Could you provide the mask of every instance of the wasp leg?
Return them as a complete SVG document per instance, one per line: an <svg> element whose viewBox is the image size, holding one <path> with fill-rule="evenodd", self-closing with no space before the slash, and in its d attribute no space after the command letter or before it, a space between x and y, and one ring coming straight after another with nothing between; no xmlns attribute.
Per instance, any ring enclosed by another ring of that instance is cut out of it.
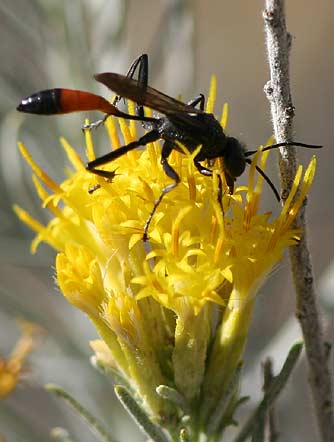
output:
<svg viewBox="0 0 334 442"><path fill-rule="evenodd" d="M218 179L218 188L217 199L222 210L222 211L224 215L223 204L222 206L223 189L221 176L217 173ZM194 160L194 163L197 169L202 175L212 177L213 175L213 171L201 165L198 161Z"/></svg>
<svg viewBox="0 0 334 442"><path fill-rule="evenodd" d="M133 78L139 65L138 80L138 85L144 89L148 83L148 58L147 54L143 54L135 60L131 65L128 71L126 76L129 78ZM92 129L96 129L102 125L110 115L108 113L104 118L92 123L83 125L82 128L83 130ZM145 118L145 115L143 106L136 104L136 114L139 118L137 119ZM151 130L153 129L152 125L146 122L142 122L143 129ZM122 98L121 96L117 95L112 103L115 107Z"/></svg>
<svg viewBox="0 0 334 442"><path fill-rule="evenodd" d="M158 198L155 202L153 208L150 213L146 221L144 226L143 241L147 241L148 237L147 233L152 219L155 212L157 208L161 202L164 196L171 191L177 186L180 181L180 177L177 173L168 162L168 157L173 149L173 145L170 141L165 141L163 145L161 157L161 162L163 169L167 176L174 180L174 183L169 184L164 188Z"/></svg>
<svg viewBox="0 0 334 442"><path fill-rule="evenodd" d="M148 58L147 54L143 54L137 58L131 65L127 73L126 77L133 79L138 67L138 77L137 79L138 85L144 89L148 84ZM144 106L136 104L136 115L140 117L144 117L145 115L144 110ZM113 103L115 105L121 100L122 96L115 96ZM144 129L145 127L143 123Z"/></svg>
<svg viewBox="0 0 334 442"><path fill-rule="evenodd" d="M198 103L199 105L199 107L202 112L204 109L205 100L205 96L203 94L199 94L199 95L188 102L187 104L191 106L196 107Z"/></svg>
<svg viewBox="0 0 334 442"><path fill-rule="evenodd" d="M218 191L217 196L218 202L221 208L224 217L224 211L222 199L223 197L223 189L222 180L220 174L218 174Z"/></svg>
<svg viewBox="0 0 334 442"><path fill-rule="evenodd" d="M112 179L115 175L115 171L108 171L97 169L98 166L101 166L113 161L118 158L130 151L140 146L144 146L149 143L155 141L160 138L160 133L156 130L152 130L137 140L130 143L104 155L94 160L87 163L86 168L90 172L108 179Z"/></svg>
<svg viewBox="0 0 334 442"><path fill-rule="evenodd" d="M111 116L111 114L106 114L103 118L91 123L87 124L83 124L81 128L83 131L87 130L96 129L99 127L103 124L104 124L107 119L107 118Z"/></svg>
<svg viewBox="0 0 334 442"><path fill-rule="evenodd" d="M228 185L229 194L232 195L234 191L234 188L235 178L232 177L225 172L225 176L227 187Z"/></svg>
<svg viewBox="0 0 334 442"><path fill-rule="evenodd" d="M194 163L197 169L201 174L205 176L210 176L210 178L213 174L212 170L209 169L203 166L195 159L194 158Z"/></svg>
<svg viewBox="0 0 334 442"><path fill-rule="evenodd" d="M127 74L132 78L134 74L137 67L138 66L139 66L138 77L138 85L144 89L148 84L148 58L147 54L143 54L134 62L136 63L134 67L132 72ZM142 117L146 116L145 115L143 106L137 104L136 107L136 112L137 116ZM144 124L143 122L143 125L145 128Z"/></svg>

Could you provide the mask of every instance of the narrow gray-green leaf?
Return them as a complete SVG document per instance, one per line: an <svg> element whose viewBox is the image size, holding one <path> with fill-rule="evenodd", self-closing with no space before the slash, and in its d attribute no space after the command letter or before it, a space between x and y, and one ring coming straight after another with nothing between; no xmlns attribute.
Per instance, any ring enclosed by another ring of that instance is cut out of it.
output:
<svg viewBox="0 0 334 442"><path fill-rule="evenodd" d="M62 388L54 384L46 384L45 388L52 393L61 398L71 406L87 423L92 431L93 432L102 438L103 441L108 442L117 442L117 439L111 436L109 432L105 429L104 425L85 408L81 404Z"/></svg>
<svg viewBox="0 0 334 442"><path fill-rule="evenodd" d="M261 415L258 420L257 425L253 432L252 437L252 442L264 442L265 438L265 416L263 415Z"/></svg>
<svg viewBox="0 0 334 442"><path fill-rule="evenodd" d="M180 431L180 435L179 440L181 442L190 442L189 436L187 430L184 428L183 427Z"/></svg>
<svg viewBox="0 0 334 442"><path fill-rule="evenodd" d="M74 441L70 436L67 430L63 428L59 427L56 427L51 430L50 434L53 439L55 439L60 442L74 442Z"/></svg>
<svg viewBox="0 0 334 442"><path fill-rule="evenodd" d="M90 359L91 365L100 372L104 374L105 375L110 376L113 378L114 382L117 382L127 386L127 382L123 376L115 369L105 364L100 360L95 357L97 356L92 356Z"/></svg>
<svg viewBox="0 0 334 442"><path fill-rule="evenodd" d="M302 350L303 344L302 342L298 342L291 348L287 358L280 372L273 380L270 386L264 395L262 400L254 412L246 423L234 442L243 442L256 430L264 415L269 409L282 390L285 386Z"/></svg>
<svg viewBox="0 0 334 442"><path fill-rule="evenodd" d="M232 380L226 391L224 395L220 400L216 408L213 412L209 419L207 426L207 433L212 436L217 430L220 426L227 408L235 392L239 382L241 369L241 364L236 370Z"/></svg>
<svg viewBox="0 0 334 442"><path fill-rule="evenodd" d="M114 387L116 395L124 407L139 427L146 435L150 437L152 441L157 442L170 442L170 441L162 430L156 425L152 422L147 414L143 409L133 398L125 387L120 385L117 385Z"/></svg>
<svg viewBox="0 0 334 442"><path fill-rule="evenodd" d="M161 397L170 401L177 405L187 414L190 412L188 404L184 396L175 389L166 385L159 385L156 389L157 392Z"/></svg>

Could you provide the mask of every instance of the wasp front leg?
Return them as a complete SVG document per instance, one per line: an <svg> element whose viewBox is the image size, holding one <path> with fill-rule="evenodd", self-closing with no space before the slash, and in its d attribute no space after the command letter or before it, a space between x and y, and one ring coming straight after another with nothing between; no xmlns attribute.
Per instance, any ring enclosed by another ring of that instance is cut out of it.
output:
<svg viewBox="0 0 334 442"><path fill-rule="evenodd" d="M221 176L219 174L217 175L218 179L218 190L217 199L221 208L223 213L224 213L222 201L223 195L223 188ZM194 158L194 163L197 169L202 175L212 177L213 175L213 171L203 166L195 159ZM227 186L228 184L229 190L231 184L229 180L231 178L226 176ZM233 192L233 186L232 188L232 194ZM233 180L233 184L234 186L234 182Z"/></svg>
<svg viewBox="0 0 334 442"><path fill-rule="evenodd" d="M168 158L173 149L173 144L169 141L165 141L163 145L161 157L161 163L164 171L166 175L170 178L174 180L174 182L166 186L161 192L158 198L155 202L153 207L145 223L144 228L143 241L147 241L148 237L148 230L152 219L155 212L157 208L160 204L164 196L171 191L178 185L180 181L180 177L177 173L169 163Z"/></svg>

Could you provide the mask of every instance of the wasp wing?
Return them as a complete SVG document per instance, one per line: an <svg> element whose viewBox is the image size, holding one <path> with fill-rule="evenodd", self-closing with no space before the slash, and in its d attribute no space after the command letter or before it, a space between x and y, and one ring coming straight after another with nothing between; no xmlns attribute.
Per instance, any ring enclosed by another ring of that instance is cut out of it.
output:
<svg viewBox="0 0 334 442"><path fill-rule="evenodd" d="M200 114L204 112L169 96L153 88L146 85L141 85L135 80L119 74L113 73L101 73L94 76L95 79L122 97L129 99L137 103L137 104L145 106L166 115L184 114Z"/></svg>

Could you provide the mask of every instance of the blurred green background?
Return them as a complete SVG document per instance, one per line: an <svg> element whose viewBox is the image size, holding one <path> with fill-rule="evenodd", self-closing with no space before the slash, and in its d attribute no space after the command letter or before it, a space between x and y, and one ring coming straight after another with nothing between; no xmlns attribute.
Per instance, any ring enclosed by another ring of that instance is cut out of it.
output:
<svg viewBox="0 0 334 442"><path fill-rule="evenodd" d="M76 441L89 442L94 438L83 423L62 403L45 392L42 387L45 382L58 382L105 422L121 440L144 440L114 398L111 382L91 368L88 359L91 353L87 341L96 337L95 332L84 316L69 305L58 292L52 278L55 252L45 245L40 246L38 254L31 257L29 250L32 233L19 222L12 211L12 204L16 202L44 223L48 220L32 188L30 170L19 155L16 142L23 140L40 165L57 181L64 179L66 160L58 140L63 134L84 158L84 142L80 128L85 114L49 117L37 117L17 113L15 109L21 98L41 89L63 87L82 89L107 94L92 78L93 73L104 71L126 72L132 60L146 51L150 58L150 84L174 97L180 94L187 100L200 92L207 93L211 74L216 73L218 82L216 113L220 115L222 105L226 100L230 106L228 133L241 139L251 150L266 141L272 132L269 106L263 91L268 75L262 16L263 2L204 0L0 0L0 190L0 352L3 356L9 352L19 334L15 318L22 316L41 325L48 333L43 345L32 355L28 380L0 405L0 432L9 441L50 441L49 430L54 426L65 426ZM295 140L326 146L318 155L317 175L309 198L308 217L314 265L327 340L334 340L333 316L334 302L332 173L334 161L332 134L333 119L334 5L332 0L296 0L287 2L287 25L293 37L291 57L291 77L293 101L296 108ZM240 418L249 413L259 397L261 384L261 361L270 354L278 371L290 346L300 335L294 316L294 296L287 260L277 267L260 292L247 351L242 390L253 398L243 409ZM310 396L306 386L307 369L304 359L297 368L287 389L277 404L281 441L316 442L315 420L311 418ZM265 190L264 208L274 210L277 205L268 186ZM267 172L278 186L277 172L273 154ZM106 138L101 130L96 136L100 152L106 152ZM314 152L300 151L301 161L306 164ZM100 116L91 114L92 121Z"/></svg>

